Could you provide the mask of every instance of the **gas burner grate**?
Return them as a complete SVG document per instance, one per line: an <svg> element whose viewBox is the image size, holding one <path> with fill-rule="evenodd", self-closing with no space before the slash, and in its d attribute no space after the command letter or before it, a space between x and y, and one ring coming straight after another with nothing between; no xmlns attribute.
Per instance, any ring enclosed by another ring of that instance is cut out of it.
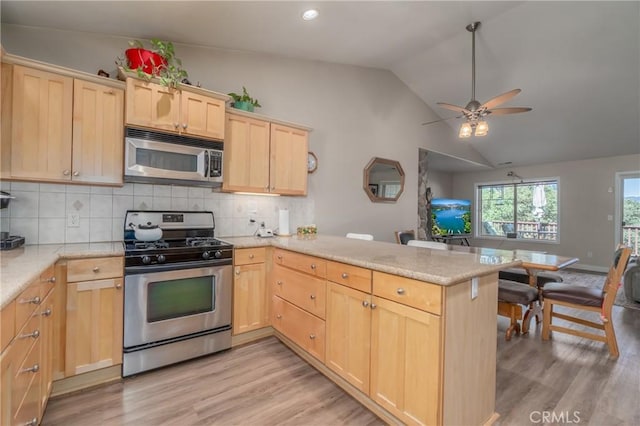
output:
<svg viewBox="0 0 640 426"><path fill-rule="evenodd" d="M222 242L214 238L210 237L187 237L185 243L186 247L212 246L222 245Z"/></svg>
<svg viewBox="0 0 640 426"><path fill-rule="evenodd" d="M137 242L133 242L132 248L136 250L153 249L164 249L169 248L169 243L162 241L149 242L145 242L135 241Z"/></svg>

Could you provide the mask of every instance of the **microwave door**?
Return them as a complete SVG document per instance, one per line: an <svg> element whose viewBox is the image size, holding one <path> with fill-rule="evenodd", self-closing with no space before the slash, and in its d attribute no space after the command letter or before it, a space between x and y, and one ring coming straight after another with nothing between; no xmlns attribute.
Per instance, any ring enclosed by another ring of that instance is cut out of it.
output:
<svg viewBox="0 0 640 426"><path fill-rule="evenodd" d="M201 148L133 138L127 137L126 142L125 158L126 168L125 174L131 176L201 181L207 181L205 165L209 161L205 161L206 150Z"/></svg>

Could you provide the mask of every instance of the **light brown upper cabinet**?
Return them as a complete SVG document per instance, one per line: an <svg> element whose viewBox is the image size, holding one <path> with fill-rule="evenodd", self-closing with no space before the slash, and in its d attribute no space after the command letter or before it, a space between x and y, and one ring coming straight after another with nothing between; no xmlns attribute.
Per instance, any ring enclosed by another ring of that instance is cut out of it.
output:
<svg viewBox="0 0 640 426"><path fill-rule="evenodd" d="M223 190L236 192L269 193L285 195L307 195L307 172L308 130L280 124L238 113L228 112L227 119L224 151Z"/></svg>
<svg viewBox="0 0 640 426"><path fill-rule="evenodd" d="M224 95L217 95L212 92L208 95L190 90L188 86L182 86L180 90L171 88L155 83L133 78L127 78L126 105L126 124L130 125L213 139L223 140L225 132L225 102L228 97Z"/></svg>
<svg viewBox="0 0 640 426"><path fill-rule="evenodd" d="M3 123L9 121L11 130L10 143L3 142L3 155L10 155L9 171L3 170L3 177L24 180L91 183L96 184L122 184L123 174L123 141L124 91L117 87L90 82L43 70L17 65L2 68L9 69L12 75L11 109L6 110L3 102Z"/></svg>

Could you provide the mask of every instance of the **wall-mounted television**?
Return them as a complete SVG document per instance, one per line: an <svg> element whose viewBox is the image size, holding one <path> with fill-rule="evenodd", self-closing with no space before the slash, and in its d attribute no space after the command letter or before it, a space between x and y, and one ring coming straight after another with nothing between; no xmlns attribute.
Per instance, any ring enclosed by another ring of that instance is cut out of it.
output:
<svg viewBox="0 0 640 426"><path fill-rule="evenodd" d="M462 199L435 198L431 200L432 231L432 235L440 236L457 235L467 235L471 234L471 201Z"/></svg>

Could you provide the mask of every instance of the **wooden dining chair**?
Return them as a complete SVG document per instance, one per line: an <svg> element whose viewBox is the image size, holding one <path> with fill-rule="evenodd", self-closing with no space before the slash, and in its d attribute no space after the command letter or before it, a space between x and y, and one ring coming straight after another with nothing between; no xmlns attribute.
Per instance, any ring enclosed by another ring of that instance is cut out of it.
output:
<svg viewBox="0 0 640 426"><path fill-rule="evenodd" d="M631 252L630 247L620 246L615 253L613 264L610 268L602 289L564 283L547 283L543 288L542 293L544 306L543 311L543 317L542 340L549 340L551 331L556 331L607 343L610 354L614 359L620 356L611 315L611 311L620 283L621 278L627 265ZM553 312L556 305L592 312L599 313L599 322L590 321L564 313ZM604 334L584 331L552 324L552 318L557 318L599 330L603 330Z"/></svg>
<svg viewBox="0 0 640 426"><path fill-rule="evenodd" d="M407 230L403 231L395 231L395 235L397 243L400 244L406 245L409 240L415 240L415 231L413 230Z"/></svg>

